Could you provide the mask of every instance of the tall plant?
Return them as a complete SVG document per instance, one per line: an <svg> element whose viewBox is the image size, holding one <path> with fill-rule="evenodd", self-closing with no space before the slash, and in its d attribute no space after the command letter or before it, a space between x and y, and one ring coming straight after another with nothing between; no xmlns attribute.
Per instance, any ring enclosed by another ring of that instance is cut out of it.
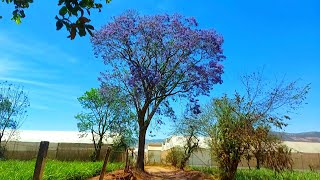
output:
<svg viewBox="0 0 320 180"><path fill-rule="evenodd" d="M180 15L165 15L140 16L135 12L129 11L115 18L105 26L94 34L92 41L94 52L97 56L101 56L105 64L109 66L108 71L102 73L101 81L110 84L115 84L121 87L121 90L126 92L132 103L138 117L137 119L139 127L139 139L137 165L137 169L144 170L144 153L146 132L154 115L157 114L174 117L174 111L170 105L169 100L174 100L177 98L192 98L201 95L208 95L214 84L222 83L221 76L223 72L223 68L220 62L225 58L222 53L223 37L213 30L203 30L197 28L198 24L194 18L186 18Z"/></svg>

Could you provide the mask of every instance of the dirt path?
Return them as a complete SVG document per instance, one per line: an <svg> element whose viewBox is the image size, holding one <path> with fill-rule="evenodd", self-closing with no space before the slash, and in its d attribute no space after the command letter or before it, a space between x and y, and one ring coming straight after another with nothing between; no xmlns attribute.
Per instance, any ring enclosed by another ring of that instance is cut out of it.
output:
<svg viewBox="0 0 320 180"><path fill-rule="evenodd" d="M145 169L153 178L151 179L158 180L163 180L167 179L174 180L201 180L205 179L202 174L196 171L183 171L171 168L158 166L146 166Z"/></svg>
<svg viewBox="0 0 320 180"><path fill-rule="evenodd" d="M134 175L136 180L207 180L212 178L208 177L207 177L203 174L197 171L184 171L168 167L156 166L146 166L144 170L148 173L140 173L136 171L133 171L133 175ZM125 178L120 178L128 175L123 173L123 170L117 170L119 171L112 172L105 175L104 180L115 179L123 179ZM98 175L97 177L91 178L88 180L97 180L99 179ZM130 178L133 179L135 178Z"/></svg>

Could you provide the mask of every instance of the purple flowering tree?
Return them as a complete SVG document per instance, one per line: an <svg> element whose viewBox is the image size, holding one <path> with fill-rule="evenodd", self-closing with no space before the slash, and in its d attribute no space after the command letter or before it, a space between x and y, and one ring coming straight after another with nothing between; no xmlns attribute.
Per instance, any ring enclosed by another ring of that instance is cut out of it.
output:
<svg viewBox="0 0 320 180"><path fill-rule="evenodd" d="M200 95L208 95L214 84L222 83L221 76L223 72L223 67L220 63L225 59L222 49L223 37L213 30L205 30L197 29L198 24L194 18L186 18L180 15L165 15L139 16L136 12L128 11L118 17L114 17L113 21L104 26L100 30L95 32L91 40L93 45L94 52L97 57L101 56L105 64L110 66L107 71L102 73L100 79L102 83L113 84L121 87L129 96L136 111L139 128L139 140L137 164L137 168L144 171L144 152L146 132L153 116L157 113L164 116L174 117L174 112L169 103L169 99L182 98L189 98L192 103L195 103L194 112L199 113L198 106L194 98Z"/></svg>

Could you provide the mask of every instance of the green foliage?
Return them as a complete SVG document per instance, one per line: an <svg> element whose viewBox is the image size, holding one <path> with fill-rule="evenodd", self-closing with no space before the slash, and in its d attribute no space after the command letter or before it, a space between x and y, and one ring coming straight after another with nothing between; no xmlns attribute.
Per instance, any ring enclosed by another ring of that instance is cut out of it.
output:
<svg viewBox="0 0 320 180"><path fill-rule="evenodd" d="M290 169L292 161L290 153L286 147L281 145L281 140L270 134L271 127L280 128L287 126L286 120L291 118L282 112L288 113L300 107L304 101L310 88L309 85L300 87L296 81L287 83L283 80L273 85L273 83L264 83L262 76L260 72L247 75L242 77L242 82L245 88L244 96L237 93L231 98L226 95L221 98L214 99L209 108L213 109L207 112L217 121L212 124L208 131L210 135L211 139L210 145L214 156L219 165L222 179L233 179L241 158L244 157L249 160L253 154L257 160L257 168L263 165L272 169L276 172L284 171L286 169Z"/></svg>
<svg viewBox="0 0 320 180"><path fill-rule="evenodd" d="M182 148L183 156L181 159L180 164L180 168L182 171L185 167L190 157L195 150L199 148L199 141L198 136L202 135L203 129L204 124L201 123L201 119L197 118L186 118L186 117L182 119L176 124L174 134L178 135L182 135L183 140L183 144L184 143Z"/></svg>
<svg viewBox="0 0 320 180"><path fill-rule="evenodd" d="M5 82L1 82L0 85L0 146L4 146L7 144L1 142L5 142L9 141L12 136L14 136L15 132L19 127L26 116L27 108L30 106L28 97L26 93L23 89L23 87ZM6 134L6 139L4 139L4 138Z"/></svg>
<svg viewBox="0 0 320 180"><path fill-rule="evenodd" d="M58 0L58 6L61 6L57 16L55 17L56 21L56 30L60 30L64 25L69 33L68 39L69 37L72 41L76 37L77 33L80 36L85 36L88 32L91 36L94 29L93 25L87 24L91 21L88 17L91 13L92 9L98 10L100 13L103 6L103 4L99 3L95 0ZM33 2L33 0L1 0L7 4L14 3L14 9L11 20L15 21L17 24L21 24L22 19L26 17L24 10L28 8ZM106 4L111 2L111 0L106 0L105 2ZM0 15L0 20L2 17Z"/></svg>
<svg viewBox="0 0 320 180"><path fill-rule="evenodd" d="M183 151L181 147L174 147L170 149L166 157L166 163L170 163L172 166L176 167L180 167L182 159L183 159L184 155Z"/></svg>
<svg viewBox="0 0 320 180"><path fill-rule="evenodd" d="M105 86L103 90L98 89L94 88L84 93L85 94L77 99L85 111L78 114L74 117L79 120L77 124L79 130L82 134L84 136L91 134L95 150L93 156L93 161L99 159L101 147L105 138L113 136L115 140L119 138L121 143L129 146L131 142L130 141L132 127L134 127L133 122L134 117L127 103L125 95L121 93L120 89L116 87L112 86Z"/></svg>
<svg viewBox="0 0 320 180"><path fill-rule="evenodd" d="M266 169L255 170L243 169L239 169L236 174L235 177L236 180L254 180L258 179L283 180L287 180L292 179L299 180L320 179L320 172L304 171L283 171L283 172L279 174L275 174L272 170ZM198 167L192 166L191 169L194 170L203 172L207 174L216 175L219 173L218 169L209 167Z"/></svg>
<svg viewBox="0 0 320 180"><path fill-rule="evenodd" d="M242 116L238 114L234 111L235 107L235 101L231 100L225 96L219 99L215 99L213 102L213 106L214 110L213 113L217 120L216 124L211 128L209 133L211 138L211 142L210 145L212 150L213 156L218 163L222 179L233 179L237 170L238 163L240 162L242 156L246 149L250 138L247 136L246 131L247 126Z"/></svg>
<svg viewBox="0 0 320 180"><path fill-rule="evenodd" d="M46 163L43 180L83 180L95 176L99 174L103 163L101 162L81 162L77 161L71 162L67 162L48 160ZM0 161L0 179L13 180L21 180L32 179L35 163L35 161L15 161L11 160L9 161ZM107 167L108 172L120 169L124 167L122 163L109 163Z"/></svg>

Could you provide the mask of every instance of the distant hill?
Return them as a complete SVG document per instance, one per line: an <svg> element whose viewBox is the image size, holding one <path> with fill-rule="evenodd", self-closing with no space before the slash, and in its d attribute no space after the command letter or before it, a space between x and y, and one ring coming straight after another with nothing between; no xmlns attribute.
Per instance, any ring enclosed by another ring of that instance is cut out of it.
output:
<svg viewBox="0 0 320 180"><path fill-rule="evenodd" d="M281 137L282 140L286 141L303 142L315 142L320 143L320 132L310 132L294 133L276 132L273 133Z"/></svg>

